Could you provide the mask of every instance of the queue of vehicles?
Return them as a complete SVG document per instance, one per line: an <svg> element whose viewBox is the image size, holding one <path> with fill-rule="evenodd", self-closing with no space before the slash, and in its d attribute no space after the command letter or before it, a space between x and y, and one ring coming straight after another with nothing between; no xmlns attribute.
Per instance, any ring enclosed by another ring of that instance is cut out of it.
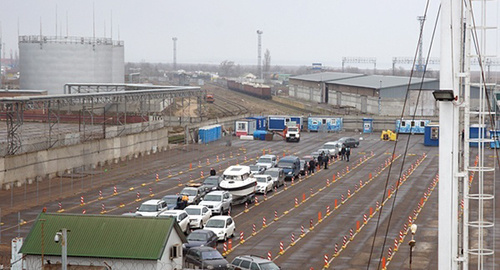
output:
<svg viewBox="0 0 500 270"><path fill-rule="evenodd" d="M353 138L343 138L338 141L325 143L320 150L301 158L294 156L286 156L280 159L273 155L262 155L253 167L238 165L228 167L221 176L209 176L200 184L190 184L183 189L180 194L164 196L161 200L149 200L145 202L137 209L136 216L166 217L174 217L182 231L186 234L188 243L183 245L186 266L198 267L212 269L280 269L274 263L263 258L245 255L237 257L229 264L214 247L218 246L216 241L224 241L233 237L236 231L236 223L230 215L232 205L246 202L253 203L256 192L266 194L274 189L284 185L284 181L294 179L307 172L310 159L316 159L320 153L332 157L338 157L343 144L355 147L359 146L359 141ZM198 229L191 232L192 227Z"/></svg>

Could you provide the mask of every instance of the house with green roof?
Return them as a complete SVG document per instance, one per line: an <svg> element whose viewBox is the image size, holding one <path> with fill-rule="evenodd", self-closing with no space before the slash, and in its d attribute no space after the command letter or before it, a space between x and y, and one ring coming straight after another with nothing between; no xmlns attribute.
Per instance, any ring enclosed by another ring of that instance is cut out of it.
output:
<svg viewBox="0 0 500 270"><path fill-rule="evenodd" d="M28 269L42 269L42 257L44 265L61 264L61 243L54 242L54 236L63 229L67 229L67 254L68 270L73 266L90 266L90 269L182 269L183 262L182 251L182 244L187 242L186 237L173 217L163 218L120 216L70 214L54 213L41 213L37 218L22 246L20 251L23 255Z"/></svg>

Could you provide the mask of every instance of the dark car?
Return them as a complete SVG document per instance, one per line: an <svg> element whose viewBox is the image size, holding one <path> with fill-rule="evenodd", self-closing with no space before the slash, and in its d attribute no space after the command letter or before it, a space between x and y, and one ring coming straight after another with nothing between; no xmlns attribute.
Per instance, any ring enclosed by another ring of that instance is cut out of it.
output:
<svg viewBox="0 0 500 270"><path fill-rule="evenodd" d="M181 195L166 195L161 199L167 203L167 209L170 210L178 209L182 210L187 207L187 201L183 201Z"/></svg>
<svg viewBox="0 0 500 270"><path fill-rule="evenodd" d="M205 189L207 192L207 193L213 190L215 190L219 189L219 185L221 181L221 180L220 176L208 176L203 182L201 187Z"/></svg>
<svg viewBox="0 0 500 270"><path fill-rule="evenodd" d="M277 167L282 168L285 174L285 180L291 180L295 178L298 178L300 173L300 161L298 157L294 156L286 156L279 160Z"/></svg>
<svg viewBox="0 0 500 270"><path fill-rule="evenodd" d="M340 139L337 141L343 144L347 147L347 146L350 147L354 148L359 146L359 140L355 138L349 137L344 137Z"/></svg>
<svg viewBox="0 0 500 270"><path fill-rule="evenodd" d="M197 269L195 268L208 269L233 269L226 259L215 249L211 247L201 246L199 247L194 247L188 250L184 259L185 261L184 265L186 268L190 268Z"/></svg>
<svg viewBox="0 0 500 270"><path fill-rule="evenodd" d="M187 239L188 243L183 244L183 251L185 255L189 249L194 247L205 246L211 247L215 248L217 245L218 238L215 234L215 233L210 230L207 230L199 229L190 233L187 237Z"/></svg>

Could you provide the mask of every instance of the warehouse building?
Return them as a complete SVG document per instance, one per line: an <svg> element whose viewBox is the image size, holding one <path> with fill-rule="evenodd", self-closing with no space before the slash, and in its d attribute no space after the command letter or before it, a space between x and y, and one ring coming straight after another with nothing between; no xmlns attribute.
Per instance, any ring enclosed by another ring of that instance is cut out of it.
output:
<svg viewBox="0 0 500 270"><path fill-rule="evenodd" d="M432 91L439 89L439 80L431 78L413 78L410 83L410 77L403 77L391 76L325 72L307 75L296 76L290 78L289 92L291 97L308 101L329 104L335 107L349 107L354 108L361 113L380 115L399 116L403 107L407 91L409 89L409 102L405 108L405 115L432 116L436 115L437 104L432 95Z"/></svg>

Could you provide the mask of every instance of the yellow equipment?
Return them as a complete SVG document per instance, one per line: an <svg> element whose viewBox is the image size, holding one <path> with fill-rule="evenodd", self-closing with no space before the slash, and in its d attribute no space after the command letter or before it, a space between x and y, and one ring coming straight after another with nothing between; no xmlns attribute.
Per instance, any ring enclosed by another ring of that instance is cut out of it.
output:
<svg viewBox="0 0 500 270"><path fill-rule="evenodd" d="M386 141L396 141L397 137L397 134L394 132L390 130L383 130L381 136L381 140Z"/></svg>

